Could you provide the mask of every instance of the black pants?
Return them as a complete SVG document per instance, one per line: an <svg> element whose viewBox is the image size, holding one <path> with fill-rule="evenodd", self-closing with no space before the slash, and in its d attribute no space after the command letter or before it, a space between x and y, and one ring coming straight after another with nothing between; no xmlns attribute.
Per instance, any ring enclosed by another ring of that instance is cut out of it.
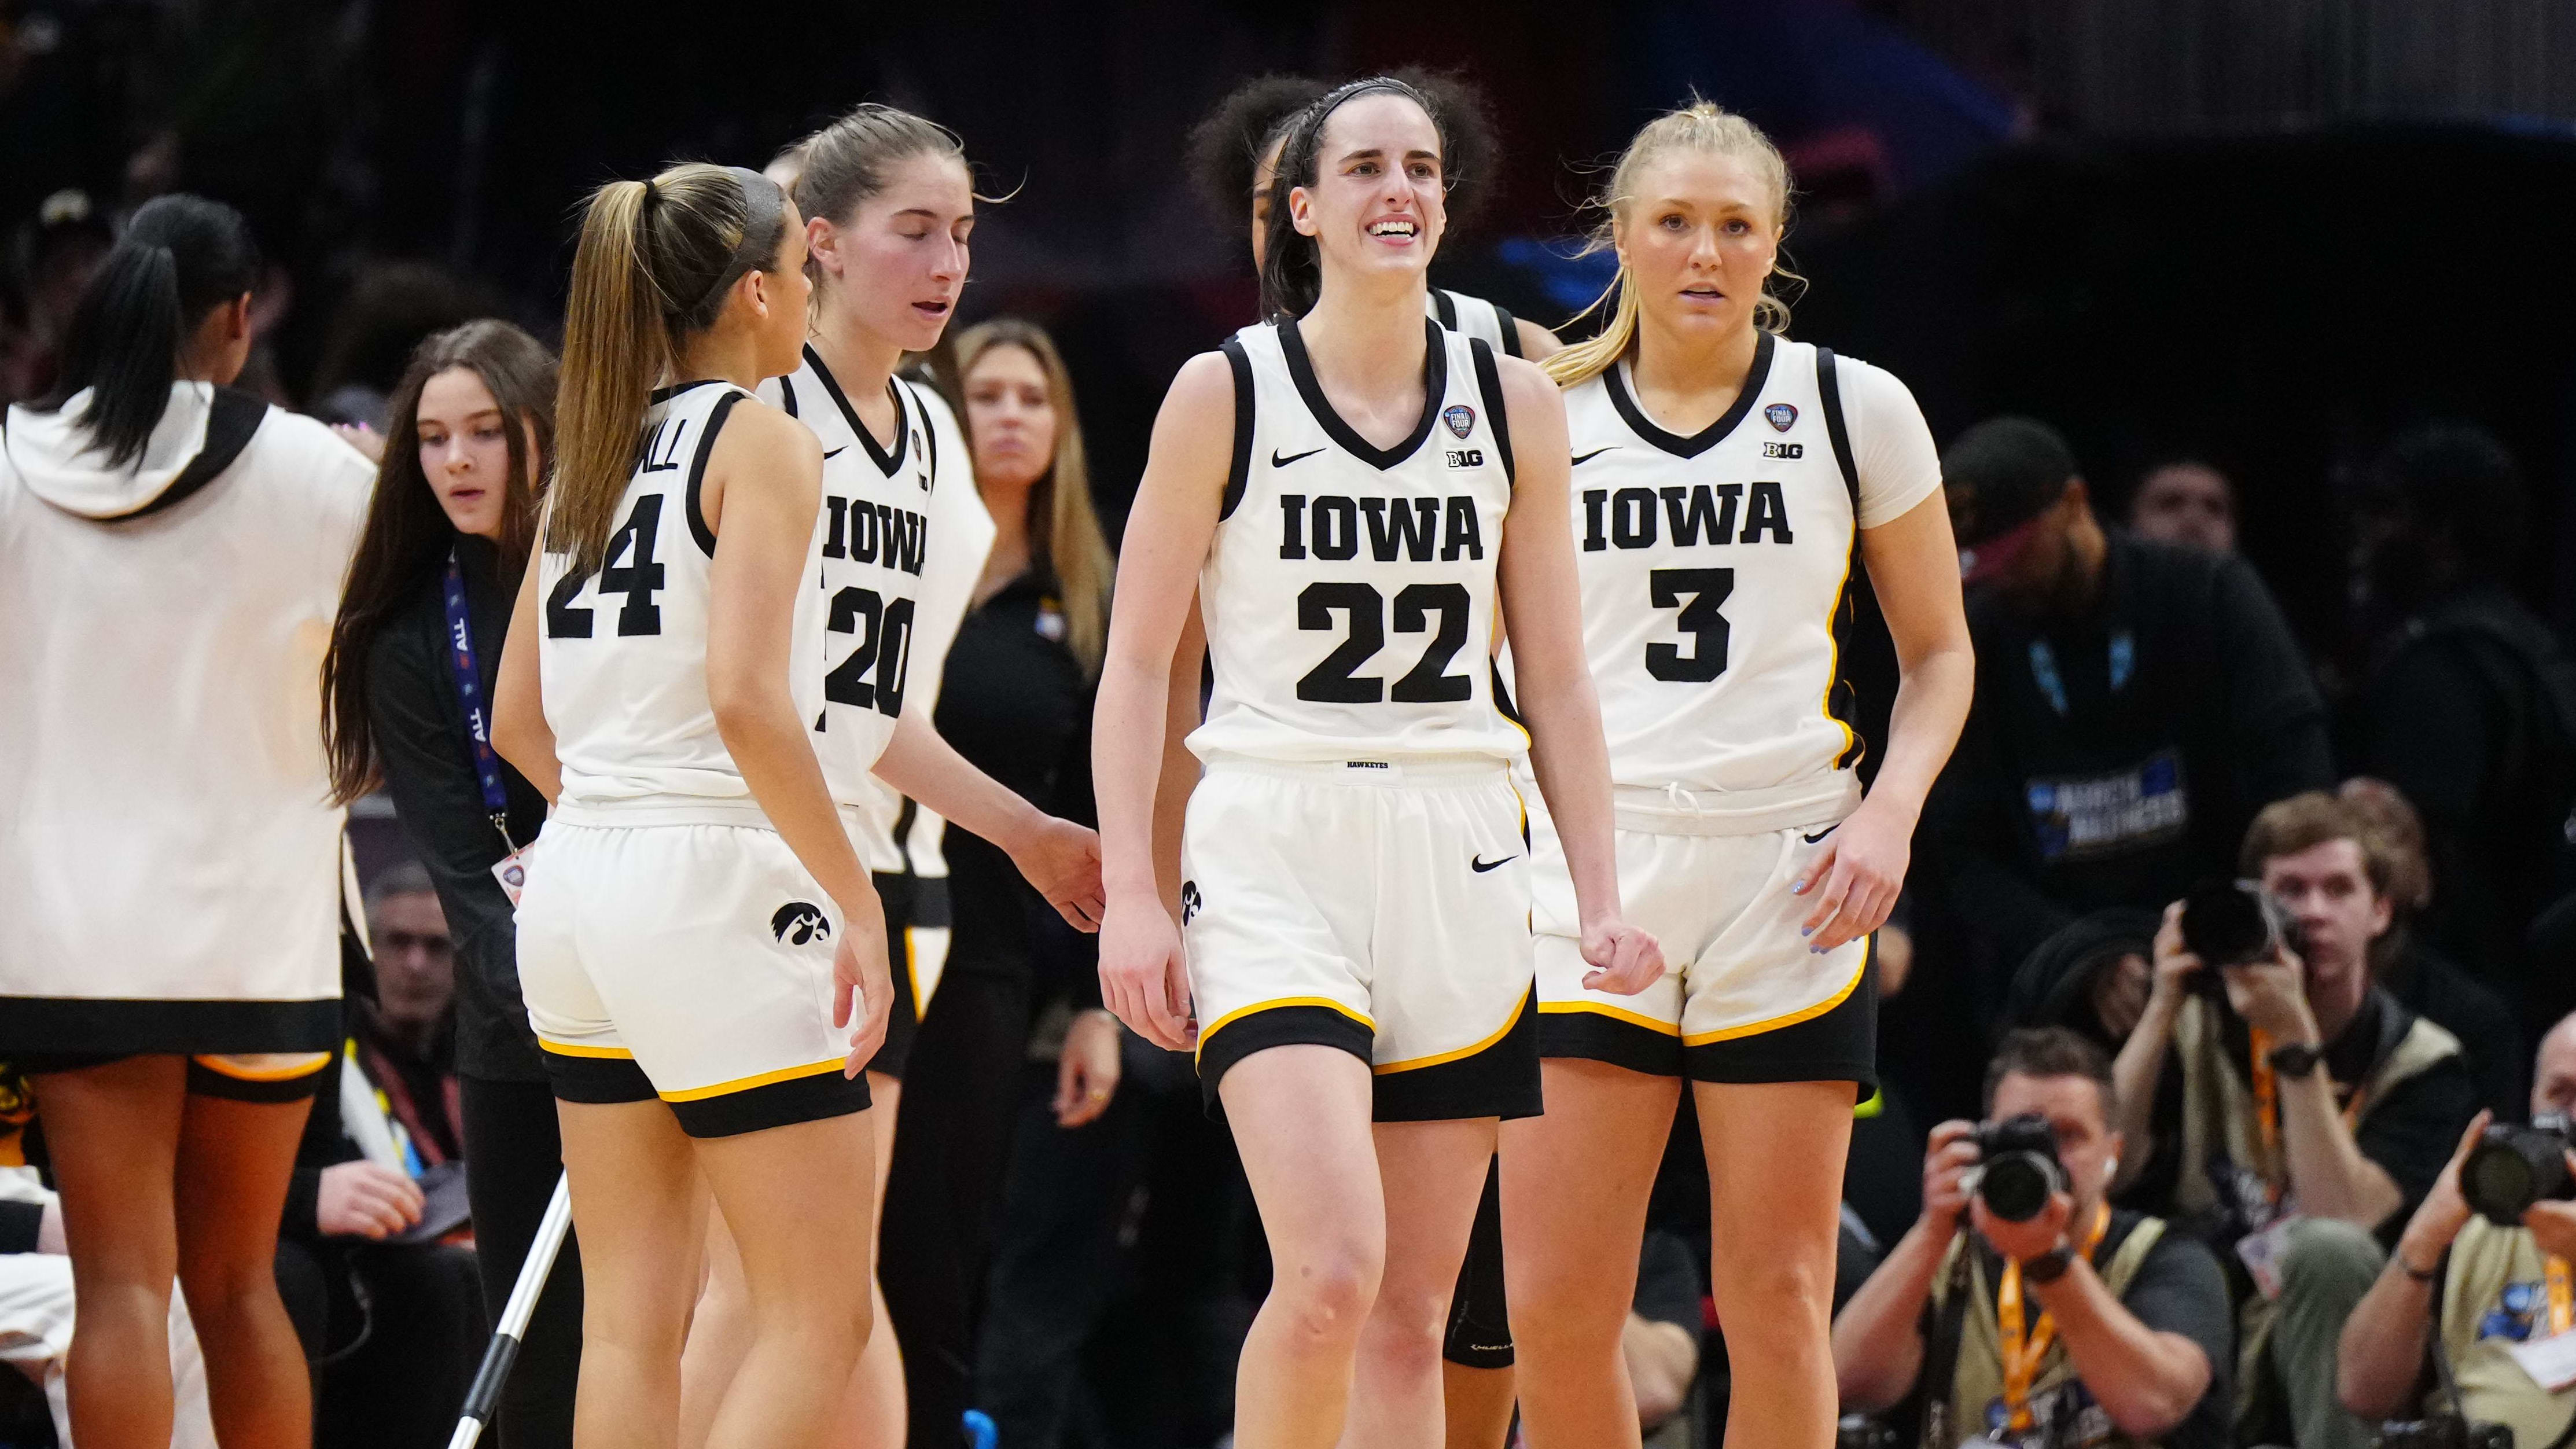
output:
<svg viewBox="0 0 2576 1449"><path fill-rule="evenodd" d="M434 1245L380 1245L352 1239L281 1240L276 1254L279 1285L315 1373L315 1449L436 1449L449 1441L458 1413L488 1338L488 1321L477 1289L475 1254L471 1249Z"/></svg>
<svg viewBox="0 0 2576 1449"><path fill-rule="evenodd" d="M909 1407L908 1449L958 1449L970 1393L975 1334L1027 1052L1032 989L1025 965L1013 970L952 956L917 1036L904 1080L881 1234L879 1275L903 1356Z"/></svg>
<svg viewBox="0 0 2576 1449"><path fill-rule="evenodd" d="M477 1242L482 1294L491 1322L498 1323L562 1170L560 1130L550 1086L541 1082L499 1082L467 1076L459 1078L470 1205ZM533 1314L501 1402L496 1441L507 1449L570 1449L581 1343L582 1288L577 1246L569 1231Z"/></svg>

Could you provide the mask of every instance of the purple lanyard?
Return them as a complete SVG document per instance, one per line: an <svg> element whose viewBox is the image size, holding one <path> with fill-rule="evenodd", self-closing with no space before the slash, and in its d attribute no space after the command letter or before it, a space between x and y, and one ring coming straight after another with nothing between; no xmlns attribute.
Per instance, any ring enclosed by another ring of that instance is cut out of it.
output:
<svg viewBox="0 0 2576 1449"><path fill-rule="evenodd" d="M490 743L488 713L484 707L461 568L456 553L452 550L444 573L444 600L450 662L472 749L483 801L492 821L510 851L518 850L508 828L508 800L499 760Z"/></svg>

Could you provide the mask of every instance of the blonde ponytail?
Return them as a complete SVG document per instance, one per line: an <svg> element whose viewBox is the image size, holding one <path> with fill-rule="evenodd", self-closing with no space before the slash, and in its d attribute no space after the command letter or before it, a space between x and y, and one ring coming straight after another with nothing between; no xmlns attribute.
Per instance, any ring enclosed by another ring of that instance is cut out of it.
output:
<svg viewBox="0 0 2576 1449"><path fill-rule="evenodd" d="M546 499L545 550L573 554L575 572L590 573L602 565L615 514L634 465L653 389L674 367L679 342L712 326L739 276L773 264L784 236L783 193L758 173L695 162L669 168L648 182L616 181L600 186L588 202L572 268L556 406L556 468ZM755 198L753 185L772 194Z"/></svg>
<svg viewBox="0 0 2576 1449"><path fill-rule="evenodd" d="M1785 159L1767 136L1751 122L1708 101L1694 98L1690 104L1656 118L1641 129L1621 156L1602 195L1593 204L1603 213L1581 255L1615 250L1617 227L1634 198L1634 182L1645 165L1667 152L1684 149L1700 150L1738 157L1770 184L1777 219L1786 227L1791 183ZM1606 322L1596 336L1567 346L1540 363L1561 388L1570 388L1605 371L1630 349L1636 336L1639 308L1629 271L1623 261L1603 293L1568 322L1608 307ZM1766 285L1755 309L1755 324L1768 332L1785 333L1790 321L1790 305ZM1776 261L1772 275L1803 287L1804 279Z"/></svg>

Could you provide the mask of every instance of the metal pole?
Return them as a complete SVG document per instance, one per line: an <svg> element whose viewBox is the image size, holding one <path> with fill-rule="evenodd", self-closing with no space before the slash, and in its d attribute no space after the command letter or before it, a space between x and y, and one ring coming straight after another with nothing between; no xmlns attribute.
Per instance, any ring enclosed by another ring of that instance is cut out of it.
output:
<svg viewBox="0 0 2576 1449"><path fill-rule="evenodd" d="M560 1177L463 1407L462 1415L449 1444L449 1449L473 1449L496 1410L501 1390L506 1382L529 1320L571 1223L567 1180Z"/></svg>

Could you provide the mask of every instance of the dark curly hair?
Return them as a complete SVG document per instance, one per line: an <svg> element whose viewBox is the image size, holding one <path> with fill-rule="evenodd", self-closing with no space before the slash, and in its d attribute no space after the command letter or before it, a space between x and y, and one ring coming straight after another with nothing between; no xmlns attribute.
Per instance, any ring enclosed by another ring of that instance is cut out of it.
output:
<svg viewBox="0 0 2576 1449"><path fill-rule="evenodd" d="M1322 98L1333 87L1303 75L1265 75L1239 85L1190 131L1186 153L1190 176L1210 209L1229 224L1239 222L1250 206L1259 159L1305 108ZM1449 149L1443 163L1447 188L1447 229L1453 236L1478 218L1491 192L1486 184L1498 167L1500 145L1491 107L1482 89L1462 74L1409 67L1389 73L1421 93Z"/></svg>

